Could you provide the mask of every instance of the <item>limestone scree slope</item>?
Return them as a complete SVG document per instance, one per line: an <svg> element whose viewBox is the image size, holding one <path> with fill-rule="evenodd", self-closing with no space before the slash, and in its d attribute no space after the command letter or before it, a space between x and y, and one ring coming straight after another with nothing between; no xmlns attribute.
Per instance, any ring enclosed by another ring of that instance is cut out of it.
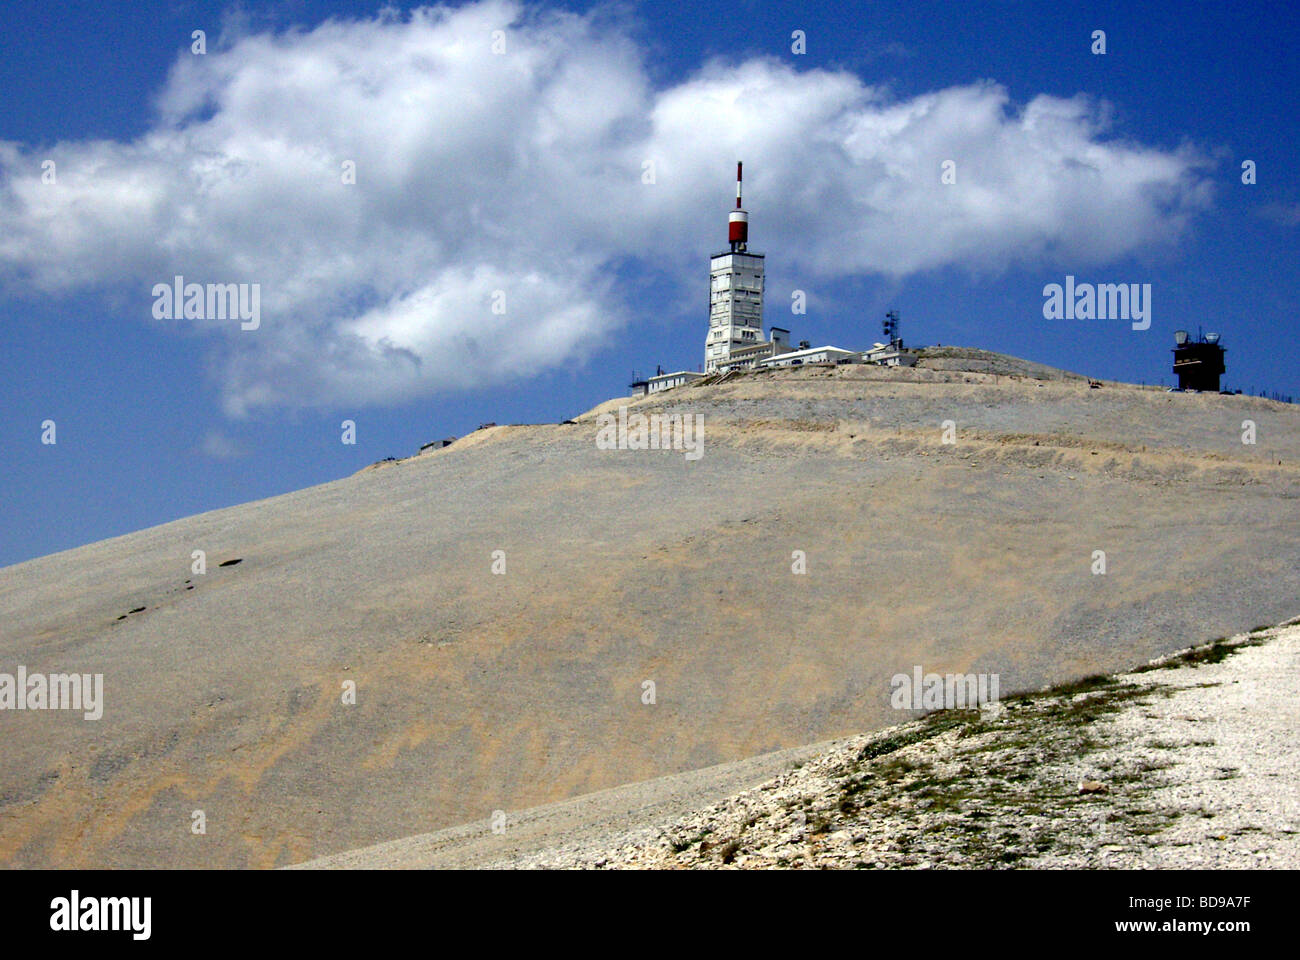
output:
<svg viewBox="0 0 1300 960"><path fill-rule="evenodd" d="M889 678L900 671L998 672L1003 694L1137 664L1175 649L1294 615L1300 590L1300 408L1247 397L1188 395L1084 379L978 351L935 351L913 370L842 367L775 371L604 405L570 424L488 428L450 447L273 499L216 511L0 570L0 671L103 673L106 708L98 722L64 711L0 711L0 865L277 867L617 786L880 728L905 719L889 706ZM704 453L596 449L596 414L626 404L634 411L703 414ZM207 551L208 573L190 575L193 549ZM1255 422L1257 443L1241 443L1243 420ZM792 574L792 552L806 555L807 574ZM956 443L942 444L942 421L953 420ZM1092 573L1096 550L1106 551L1106 574ZM341 702L347 680L356 682L356 705ZM206 834L190 831L194 810L205 815ZM505 551L506 573L491 573L496 550Z"/></svg>

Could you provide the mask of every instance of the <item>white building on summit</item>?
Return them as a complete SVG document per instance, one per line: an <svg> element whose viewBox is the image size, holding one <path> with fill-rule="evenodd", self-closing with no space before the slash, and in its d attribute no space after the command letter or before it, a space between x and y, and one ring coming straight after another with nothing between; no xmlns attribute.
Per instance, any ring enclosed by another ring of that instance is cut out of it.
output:
<svg viewBox="0 0 1300 960"><path fill-rule="evenodd" d="M710 259L709 327L706 339L703 373L685 370L665 373L661 366L655 376L639 380L634 373L630 386L634 396L645 396L689 384L710 376L729 377L742 371L794 366L863 363L897 366L915 364L915 356L904 349L898 333L898 315L893 310L887 316L884 328L888 342L875 344L867 350L853 351L830 345L815 347L805 339L792 349L789 329L773 326L765 339L762 333L765 272L764 254L748 251L748 215L742 206L742 164L737 162L736 205L729 215L729 250L713 254Z"/></svg>
<svg viewBox="0 0 1300 960"><path fill-rule="evenodd" d="M710 263L710 311L705 353L705 373L711 373L735 351L763 343L762 316L764 281L764 254L748 252L748 214L742 207L742 163L737 163L736 207L729 216L729 236L730 250L712 255Z"/></svg>
<svg viewBox="0 0 1300 960"><path fill-rule="evenodd" d="M763 337L764 254L748 251L748 215L742 206L742 163L737 163L736 206L729 216L729 250L715 254L710 258L710 301L709 328L706 340L704 372L708 374L775 366L861 361L863 355L832 346L814 348L806 341L801 341L798 349L791 351L790 330L773 326L767 339Z"/></svg>

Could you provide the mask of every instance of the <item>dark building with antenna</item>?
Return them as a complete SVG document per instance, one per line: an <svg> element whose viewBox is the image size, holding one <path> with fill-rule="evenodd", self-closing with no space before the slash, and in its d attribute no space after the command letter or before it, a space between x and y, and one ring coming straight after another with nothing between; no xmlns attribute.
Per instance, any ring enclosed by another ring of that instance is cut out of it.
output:
<svg viewBox="0 0 1300 960"><path fill-rule="evenodd" d="M1226 351L1219 341L1219 333L1208 333L1193 341L1186 330L1175 331L1173 372L1178 378L1178 389L1208 392L1220 392L1220 378L1225 372L1224 355Z"/></svg>

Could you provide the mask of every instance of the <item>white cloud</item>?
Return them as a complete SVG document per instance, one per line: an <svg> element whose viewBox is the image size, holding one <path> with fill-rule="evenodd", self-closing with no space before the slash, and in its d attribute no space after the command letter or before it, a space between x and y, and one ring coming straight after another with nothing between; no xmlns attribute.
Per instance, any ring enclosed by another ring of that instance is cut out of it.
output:
<svg viewBox="0 0 1300 960"><path fill-rule="evenodd" d="M193 320L214 337L226 411L238 416L266 407L397 401L435 391L497 383L591 356L611 332L647 309L614 280L615 265L626 257L653 258L691 289L701 283L701 258L722 243L733 160L746 160L755 245L779 255L784 268L817 278L875 274L897 276L949 265L993 270L1046 257L1078 268L1178 238L1210 198L1201 160L1189 150L1165 150L1109 139L1104 112L1086 100L1040 96L1017 108L996 83L956 87L898 101L847 72L795 69L774 59L710 64L677 86L654 89L637 48L618 24L601 17L527 11L499 0L321 25L306 31L246 33L201 57L182 53L157 97L157 115L147 134L132 142L66 142L40 152L0 142L0 281L57 293L104 283L139 291L139 319L150 317L149 288L178 274L199 282L256 282L262 286L262 328L240 334L236 324ZM40 162L57 162L57 184L42 184ZM957 184L940 184L940 165L955 160ZM356 164L356 185L340 182L343 162ZM655 161L656 184L640 182L645 160ZM493 53L493 30L506 30L505 53ZM496 290L505 291L506 313L490 310Z"/></svg>
<svg viewBox="0 0 1300 960"><path fill-rule="evenodd" d="M233 440L220 431L209 430L204 436L199 446L200 453L213 460L228 460L237 459L245 455L241 447Z"/></svg>

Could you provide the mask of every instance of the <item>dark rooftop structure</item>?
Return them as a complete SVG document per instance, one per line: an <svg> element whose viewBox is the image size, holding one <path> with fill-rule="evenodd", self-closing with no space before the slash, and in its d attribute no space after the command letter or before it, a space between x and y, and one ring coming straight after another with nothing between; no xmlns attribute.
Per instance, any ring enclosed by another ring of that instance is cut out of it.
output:
<svg viewBox="0 0 1300 960"><path fill-rule="evenodd" d="M1185 330L1175 331L1173 372L1178 378L1178 389L1211 392L1220 392L1220 378L1225 371L1224 357L1225 349L1220 345L1218 333L1205 334L1193 340Z"/></svg>

